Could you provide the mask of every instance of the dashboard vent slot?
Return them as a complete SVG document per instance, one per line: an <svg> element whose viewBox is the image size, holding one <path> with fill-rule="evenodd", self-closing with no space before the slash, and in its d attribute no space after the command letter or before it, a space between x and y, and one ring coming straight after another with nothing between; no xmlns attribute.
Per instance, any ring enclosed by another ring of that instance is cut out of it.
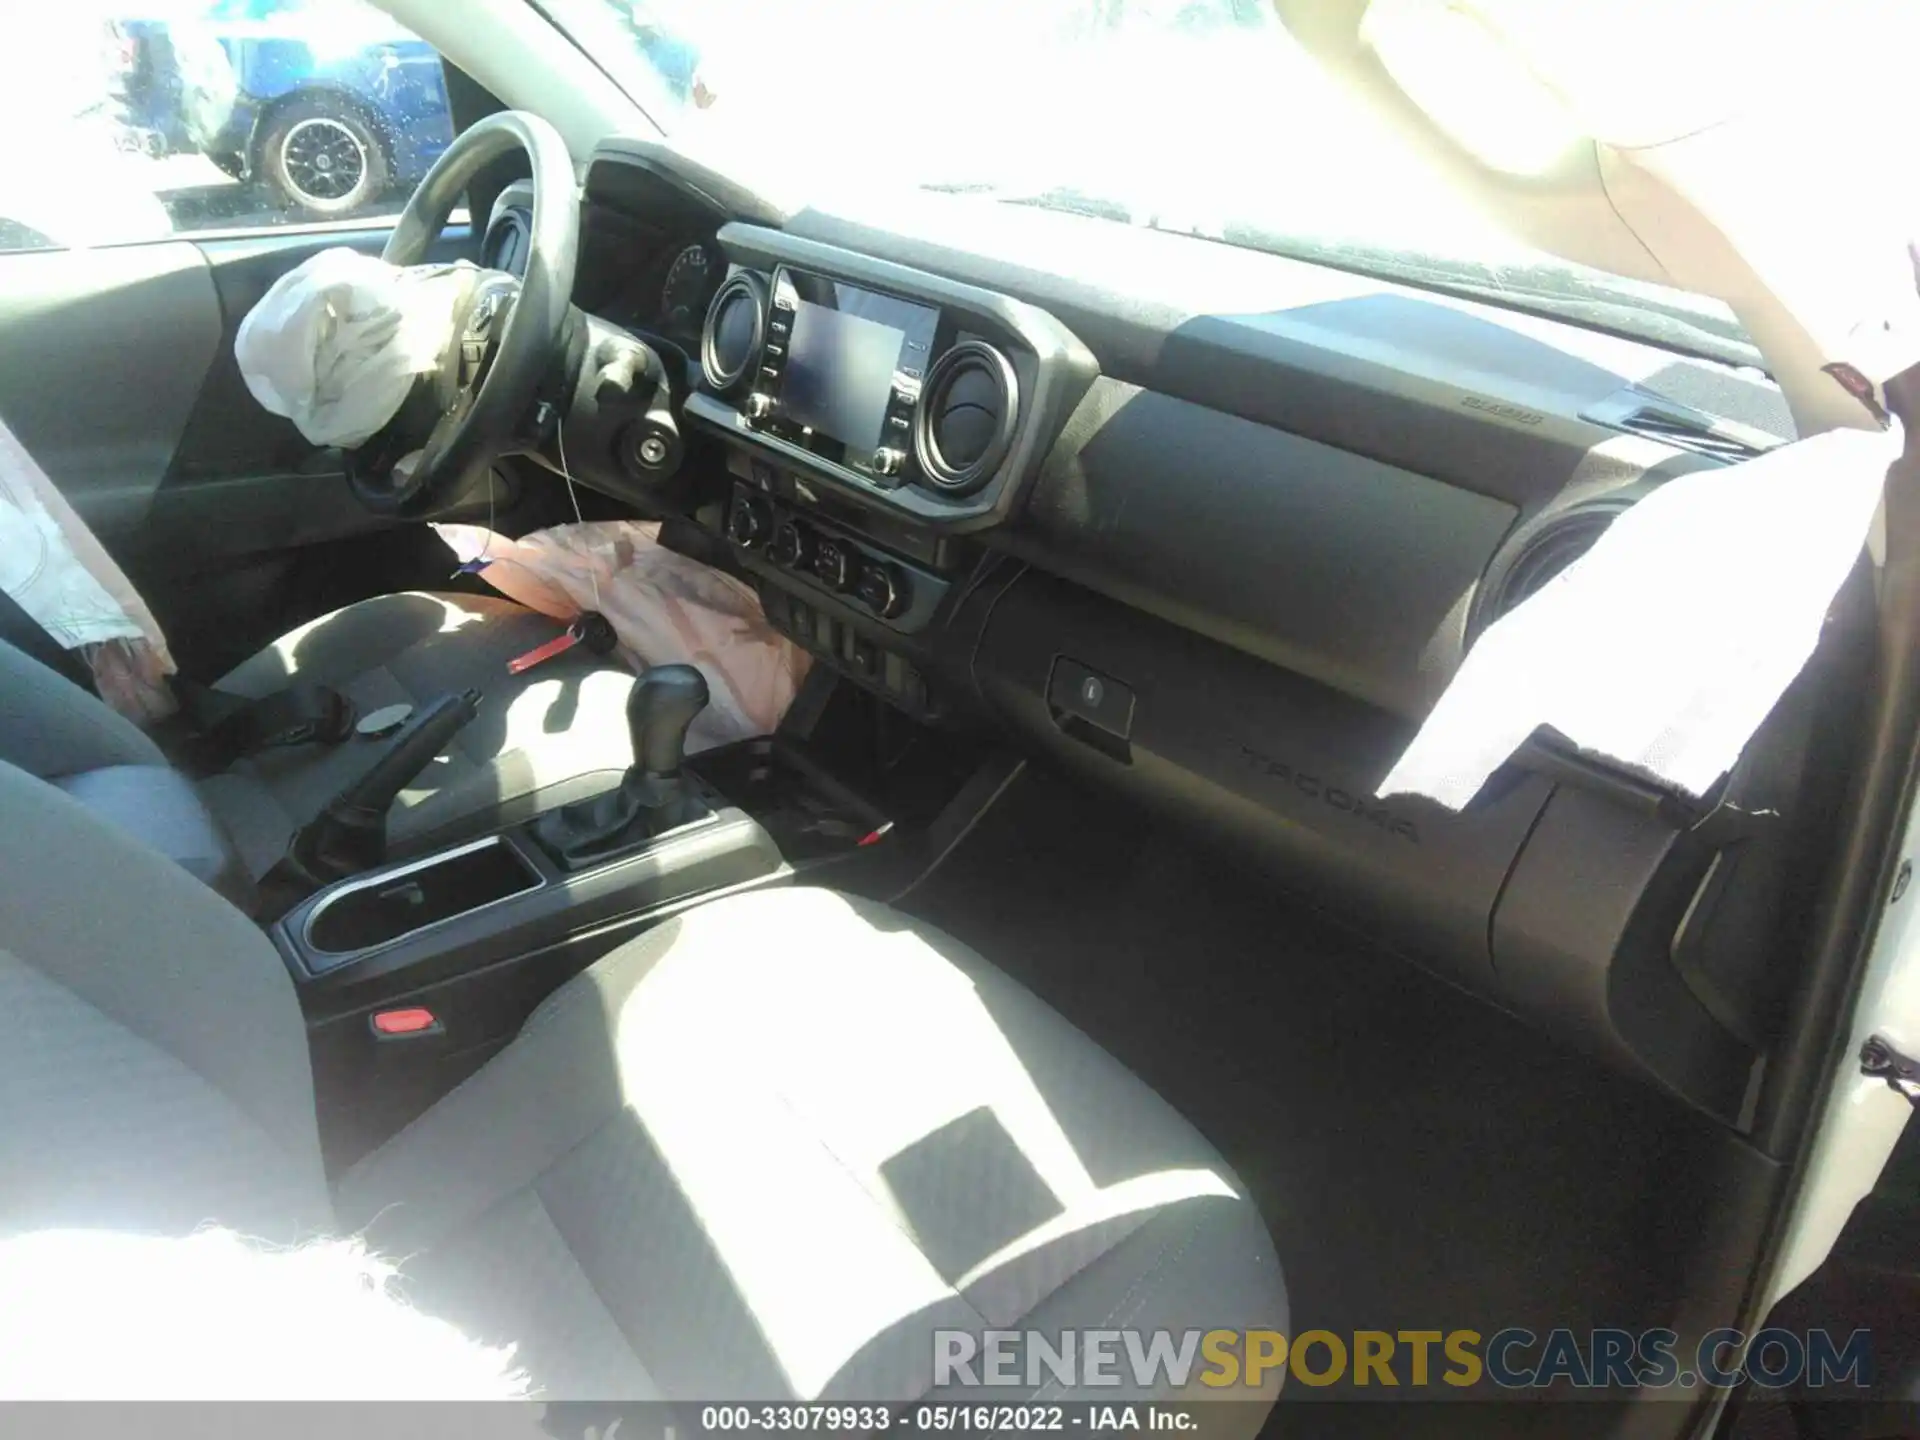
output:
<svg viewBox="0 0 1920 1440"><path fill-rule="evenodd" d="M1694 452L1729 461L1741 461L1763 454L1784 442L1775 437L1736 423L1659 407L1643 406L1609 422L1618 428Z"/></svg>
<svg viewBox="0 0 1920 1440"><path fill-rule="evenodd" d="M1010 449L1018 418L1018 383L1013 367L1001 351L981 341L963 341L939 356L928 375L914 419L914 448L922 472L933 486L955 493L966 493L986 483L996 473Z"/></svg>
<svg viewBox="0 0 1920 1440"><path fill-rule="evenodd" d="M763 282L751 272L739 271L722 284L709 305L702 337L701 357L703 374L714 391L725 392L734 388L749 372L764 343L768 296Z"/></svg>

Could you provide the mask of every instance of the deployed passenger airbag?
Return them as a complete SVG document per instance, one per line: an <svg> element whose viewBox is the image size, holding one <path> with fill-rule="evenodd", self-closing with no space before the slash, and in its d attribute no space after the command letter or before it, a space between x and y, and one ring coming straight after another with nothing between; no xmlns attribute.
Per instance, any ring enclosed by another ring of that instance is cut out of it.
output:
<svg viewBox="0 0 1920 1440"><path fill-rule="evenodd" d="M1828 607L1863 551L1888 466L1902 453L1898 422L1889 431L1837 429L1734 466L1693 472L1669 481L1618 518L1587 554L1485 631L1401 759L1379 786L1379 796L1414 792L1459 810L1538 726L1551 726L1581 747L1698 798L1728 770L1816 648Z"/></svg>

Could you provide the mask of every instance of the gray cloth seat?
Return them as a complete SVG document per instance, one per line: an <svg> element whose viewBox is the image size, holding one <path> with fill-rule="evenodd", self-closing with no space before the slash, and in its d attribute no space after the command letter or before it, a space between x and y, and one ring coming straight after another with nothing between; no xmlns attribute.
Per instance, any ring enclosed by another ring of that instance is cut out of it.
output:
<svg viewBox="0 0 1920 1440"><path fill-rule="evenodd" d="M277 1241L293 1241L331 1226L331 1207L321 1163L304 1023L284 964L259 928L178 865L47 782L0 763L0 1098L0 1234L64 1226L178 1235L209 1219Z"/></svg>
<svg viewBox="0 0 1920 1440"><path fill-rule="evenodd" d="M1275 1249L1243 1187L1202 1137L1146 1086L1035 997L959 943L888 908L815 889L773 889L700 906L626 944L551 995L504 1052L324 1193L296 1001L276 952L209 891L28 776L0 768L0 808L33 821L0 829L0 1080L11 1101L0 1154L0 1222L8 1231L85 1222L174 1233L207 1219L287 1238L332 1221L400 1258L411 1302L488 1342L508 1342L548 1399L842 1397L892 1402L968 1393L964 1374L937 1388L935 1331L1286 1328L1287 1306ZM81 883L106 865L127 905L103 914ZM1129 1382L1082 1398L1152 1398ZM1257 1404L1238 1415L1249 1434L1265 1413ZM1040 1396L1076 1394L1043 1376Z"/></svg>
<svg viewBox="0 0 1920 1440"><path fill-rule="evenodd" d="M322 682L347 694L364 714L393 703L424 705L444 694L477 687L483 694L478 716L398 799L389 816L389 842L399 856L507 826L615 785L631 757L624 709L634 678L618 661L576 648L514 677L506 663L561 633L560 623L502 598L401 592L356 603L302 626L223 676L216 688L248 698L262 698L298 681ZM0 646L0 758L49 779L116 765L163 765L167 760L149 738L108 707L10 646ZM336 745L309 744L262 751L199 783L201 794L255 879L283 856L291 835L379 753L374 743L351 739Z"/></svg>
<svg viewBox="0 0 1920 1440"><path fill-rule="evenodd" d="M615 785L631 758L624 709L634 678L617 660L575 648L514 677L507 672L508 661L559 635L561 623L503 598L411 592L380 596L345 607L295 630L222 677L215 688L256 699L299 681L316 681L343 691L364 714L397 702L421 706L444 694L477 688L483 695L478 716L397 800L389 816L389 842L398 856L510 825ZM336 746L306 745L260 751L201 783L201 791L256 878L284 854L291 833L368 766L377 748L351 739Z"/></svg>

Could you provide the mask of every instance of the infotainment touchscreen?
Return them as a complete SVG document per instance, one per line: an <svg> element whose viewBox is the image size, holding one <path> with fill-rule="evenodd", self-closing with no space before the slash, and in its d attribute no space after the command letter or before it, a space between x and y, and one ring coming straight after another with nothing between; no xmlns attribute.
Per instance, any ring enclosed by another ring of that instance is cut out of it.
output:
<svg viewBox="0 0 1920 1440"><path fill-rule="evenodd" d="M776 278L774 321L791 320L779 388L783 419L844 445L849 462L858 463L887 441L884 433L897 384L915 390L929 357L938 323L939 311L798 270L782 269Z"/></svg>

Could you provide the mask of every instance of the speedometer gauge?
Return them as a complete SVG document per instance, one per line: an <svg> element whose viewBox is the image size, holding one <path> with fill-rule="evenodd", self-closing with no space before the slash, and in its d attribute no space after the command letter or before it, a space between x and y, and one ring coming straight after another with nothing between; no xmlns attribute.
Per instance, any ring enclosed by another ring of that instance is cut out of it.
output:
<svg viewBox="0 0 1920 1440"><path fill-rule="evenodd" d="M668 270L662 288L659 313L662 328L671 332L690 332L697 328L720 271L717 256L704 244L696 243L686 247L676 256Z"/></svg>

